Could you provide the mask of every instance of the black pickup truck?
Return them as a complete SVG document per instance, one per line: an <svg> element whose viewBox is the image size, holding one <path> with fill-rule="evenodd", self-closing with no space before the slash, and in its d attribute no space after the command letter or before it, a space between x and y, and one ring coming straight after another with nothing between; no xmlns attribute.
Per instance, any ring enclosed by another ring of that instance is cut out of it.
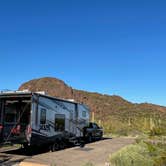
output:
<svg viewBox="0 0 166 166"><path fill-rule="evenodd" d="M102 139L103 133L103 128L100 127L95 123L90 122L88 125L89 126L84 127L83 132L84 138L86 141L87 142L92 142L93 141Z"/></svg>

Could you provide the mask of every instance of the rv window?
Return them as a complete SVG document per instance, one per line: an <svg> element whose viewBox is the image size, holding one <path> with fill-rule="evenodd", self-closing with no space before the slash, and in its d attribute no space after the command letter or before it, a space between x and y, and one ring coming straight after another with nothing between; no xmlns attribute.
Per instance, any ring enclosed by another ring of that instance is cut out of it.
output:
<svg viewBox="0 0 166 166"><path fill-rule="evenodd" d="M65 129L65 115L61 114L56 114L55 117L55 131L64 131Z"/></svg>
<svg viewBox="0 0 166 166"><path fill-rule="evenodd" d="M82 117L86 117L86 111L83 111L82 113Z"/></svg>
<svg viewBox="0 0 166 166"><path fill-rule="evenodd" d="M40 116L40 124L46 124L46 109L41 109Z"/></svg>

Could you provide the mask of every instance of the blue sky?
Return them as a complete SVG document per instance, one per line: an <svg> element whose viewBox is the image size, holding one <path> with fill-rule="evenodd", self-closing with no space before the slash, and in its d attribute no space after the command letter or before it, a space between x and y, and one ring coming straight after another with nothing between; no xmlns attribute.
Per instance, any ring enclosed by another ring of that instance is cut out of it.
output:
<svg viewBox="0 0 166 166"><path fill-rule="evenodd" d="M74 88L98 92L105 94L114 94L119 95L133 102L149 102L164 105L166 106L166 76L165 78L166 67L166 1L162 0L118 0L114 1L108 0L62 0L58 1L52 0L6 0L0 2L0 89L17 89L20 84L31 79L46 76L56 77L61 79Z"/></svg>

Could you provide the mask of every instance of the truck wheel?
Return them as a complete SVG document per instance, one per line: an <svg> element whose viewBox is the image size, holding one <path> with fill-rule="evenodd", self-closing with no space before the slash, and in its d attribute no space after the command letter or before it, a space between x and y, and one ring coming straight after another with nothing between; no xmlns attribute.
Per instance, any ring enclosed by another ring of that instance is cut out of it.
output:
<svg viewBox="0 0 166 166"><path fill-rule="evenodd" d="M99 138L99 140L102 140L102 134Z"/></svg>
<svg viewBox="0 0 166 166"><path fill-rule="evenodd" d="M86 141L82 140L80 142L80 146L82 149L85 145L85 142Z"/></svg>

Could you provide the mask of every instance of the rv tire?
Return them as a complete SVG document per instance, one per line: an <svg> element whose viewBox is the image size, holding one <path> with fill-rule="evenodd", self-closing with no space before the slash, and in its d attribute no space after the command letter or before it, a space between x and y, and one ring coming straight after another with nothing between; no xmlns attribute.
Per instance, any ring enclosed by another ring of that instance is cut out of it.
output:
<svg viewBox="0 0 166 166"><path fill-rule="evenodd" d="M60 149L65 149L66 147L66 145L64 141L61 141L60 144Z"/></svg>
<svg viewBox="0 0 166 166"><path fill-rule="evenodd" d="M55 143L51 145L51 151L53 152L59 150L60 148L59 142L55 142Z"/></svg>

